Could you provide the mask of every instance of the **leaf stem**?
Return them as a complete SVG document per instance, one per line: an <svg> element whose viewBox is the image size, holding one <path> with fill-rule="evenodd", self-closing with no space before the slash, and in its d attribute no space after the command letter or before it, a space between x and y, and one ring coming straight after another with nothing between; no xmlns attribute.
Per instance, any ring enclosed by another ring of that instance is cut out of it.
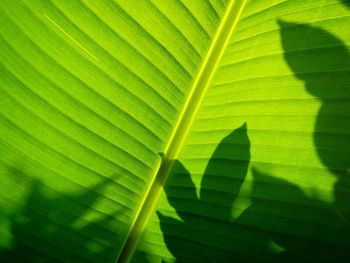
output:
<svg viewBox="0 0 350 263"><path fill-rule="evenodd" d="M177 124L174 128L168 144L165 149L163 158L161 160L156 173L154 177L153 182L148 189L144 199L130 230L121 252L117 261L119 263L126 263L130 261L143 232L152 213L155 207L174 162L177 158L196 115L221 58L236 26L246 2L246 0L231 0L226 10L222 20L218 28L207 53L201 64L200 68L192 84L188 98L179 116Z"/></svg>

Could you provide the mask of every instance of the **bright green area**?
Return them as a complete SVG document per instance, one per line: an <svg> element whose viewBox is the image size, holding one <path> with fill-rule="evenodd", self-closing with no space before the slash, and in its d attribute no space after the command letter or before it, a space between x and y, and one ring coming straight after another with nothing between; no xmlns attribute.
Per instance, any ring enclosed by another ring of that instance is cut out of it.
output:
<svg viewBox="0 0 350 263"><path fill-rule="evenodd" d="M240 20L226 48L212 43L229 5L222 0L76 0L1 0L0 9L0 262L116 262L135 222L144 213L151 213L151 217L134 254L132 262L335 262L347 262L350 256L350 4L345 0L295 0L283 1L249 0L241 16L223 21L228 29L236 18ZM164 160L174 165L154 210L140 210L156 177L162 172L162 154L174 150L174 143L183 140L177 160ZM209 51L214 48L224 52L217 68L212 63L202 72ZM197 88L195 79L203 79L202 87L207 86L201 105L196 93L190 98L191 90ZM198 112L183 110L192 97L192 108L200 107ZM177 130L179 122L187 118L195 120L183 122L188 126ZM179 139L188 128L188 136ZM213 80L207 77L214 72Z"/></svg>

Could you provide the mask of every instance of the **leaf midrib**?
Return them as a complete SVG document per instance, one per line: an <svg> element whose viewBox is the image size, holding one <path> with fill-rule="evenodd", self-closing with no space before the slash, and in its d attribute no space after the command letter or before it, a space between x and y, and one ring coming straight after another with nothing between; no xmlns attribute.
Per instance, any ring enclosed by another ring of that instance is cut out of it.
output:
<svg viewBox="0 0 350 263"><path fill-rule="evenodd" d="M174 128L163 155L157 168L151 184L146 193L138 211L116 262L121 263L129 262L136 248L138 242L154 209L164 185L171 170L173 162L176 160L195 117L199 109L204 96L207 90L221 58L236 26L247 0L231 0L227 7L222 20L215 34L207 53L191 86L189 95L179 116L177 123Z"/></svg>

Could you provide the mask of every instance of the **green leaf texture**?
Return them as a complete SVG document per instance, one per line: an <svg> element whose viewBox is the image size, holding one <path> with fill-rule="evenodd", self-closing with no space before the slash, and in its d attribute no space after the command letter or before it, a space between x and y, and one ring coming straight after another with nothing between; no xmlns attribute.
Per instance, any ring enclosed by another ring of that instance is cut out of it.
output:
<svg viewBox="0 0 350 263"><path fill-rule="evenodd" d="M350 247L350 9L349 1L325 0L247 0L127 0L0 0L0 262L241 262L348 262Z"/></svg>
<svg viewBox="0 0 350 263"><path fill-rule="evenodd" d="M0 107L1 139L1 245L4 251L2 256L10 261L38 261L46 259L75 262L114 262L119 253L161 160L159 153L164 151L202 59L205 55L225 7L222 2L182 1L43 1L39 0L17 1L0 1L1 91Z"/></svg>
<svg viewBox="0 0 350 263"><path fill-rule="evenodd" d="M350 235L350 158L350 51L350 13L346 5L336 1L252 1L247 2L237 27L227 47L172 172L140 243L133 262L141 262L142 257L151 262L285 262L345 262L349 261Z"/></svg>

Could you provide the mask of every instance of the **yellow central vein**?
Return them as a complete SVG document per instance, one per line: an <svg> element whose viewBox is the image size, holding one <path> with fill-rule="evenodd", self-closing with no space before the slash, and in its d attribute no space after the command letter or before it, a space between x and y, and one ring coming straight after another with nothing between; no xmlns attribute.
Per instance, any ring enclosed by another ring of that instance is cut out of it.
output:
<svg viewBox="0 0 350 263"><path fill-rule="evenodd" d="M227 45L238 22L240 16L247 0L231 0L226 9L225 13L213 39L209 49L202 63L198 73L191 87L187 100L179 117L168 144L165 149L165 153L158 167L157 172L154 177L153 182L150 186L134 221L131 227L128 235L121 252L117 260L118 263L122 263L129 262L133 254L139 240L154 209L167 178L172 168L173 163L176 160L195 117L201 104L203 98L207 90L221 58Z"/></svg>

